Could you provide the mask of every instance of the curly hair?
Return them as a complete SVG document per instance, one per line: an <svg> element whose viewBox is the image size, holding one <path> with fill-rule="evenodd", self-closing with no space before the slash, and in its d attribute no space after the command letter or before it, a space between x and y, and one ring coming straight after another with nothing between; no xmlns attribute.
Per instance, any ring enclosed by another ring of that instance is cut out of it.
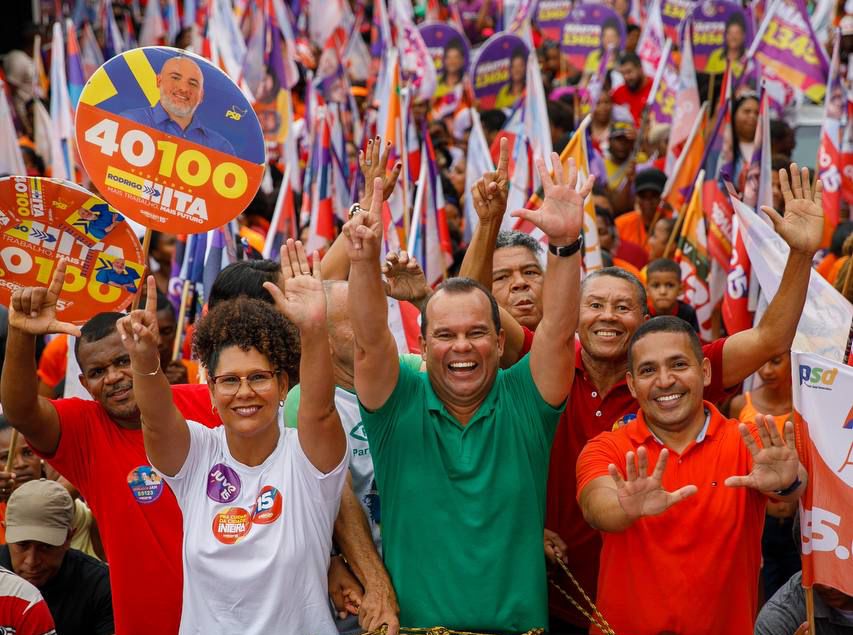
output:
<svg viewBox="0 0 853 635"><path fill-rule="evenodd" d="M300 355L300 343L297 329L270 304L261 300L241 297L219 303L205 315L197 325L193 339L193 349L196 356L212 375L215 371L220 353L227 347L236 346L245 351L254 348L266 357L276 371L286 373L291 386L298 382Z"/></svg>

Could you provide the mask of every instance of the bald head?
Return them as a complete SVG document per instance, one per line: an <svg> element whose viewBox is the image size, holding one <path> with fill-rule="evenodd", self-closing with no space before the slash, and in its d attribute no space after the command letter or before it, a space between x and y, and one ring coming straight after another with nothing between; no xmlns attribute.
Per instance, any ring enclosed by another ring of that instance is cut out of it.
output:
<svg viewBox="0 0 853 635"><path fill-rule="evenodd" d="M198 64L187 56L177 56L165 61L157 78L157 85L160 91L160 102L166 112L178 123L185 127L189 122L204 96L202 71Z"/></svg>

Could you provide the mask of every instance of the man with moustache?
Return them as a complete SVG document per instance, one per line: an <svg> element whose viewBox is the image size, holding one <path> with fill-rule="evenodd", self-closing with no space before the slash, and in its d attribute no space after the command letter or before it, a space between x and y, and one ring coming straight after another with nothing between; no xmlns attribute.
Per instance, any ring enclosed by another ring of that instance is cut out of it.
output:
<svg viewBox="0 0 853 635"><path fill-rule="evenodd" d="M217 132L205 126L194 115L204 96L204 77L198 64L186 55L179 55L166 60L157 76L156 83L160 93L160 98L157 104L150 108L135 109L121 113L123 117L173 136L179 137L206 147L233 155L234 149L231 143Z"/></svg>
<svg viewBox="0 0 853 635"><path fill-rule="evenodd" d="M648 316L645 288L636 277L618 268L607 268L589 274L582 283L574 379L570 399L556 432L551 453L548 486L546 526L551 531L546 542L547 553L561 558L590 597L594 598L597 585L601 536L586 523L576 500L575 466L583 446L596 435L631 420L639 407L626 382L628 340ZM792 248L777 293L757 326L703 346L703 354L712 364L711 384L705 389L705 399L714 402L773 357L789 352L806 297L813 256L820 244L823 230L822 187L819 181L812 193L806 168L802 172L792 163L789 172L778 171L785 204L784 217L768 212L778 232ZM492 286L492 251L505 210L508 178L501 168L485 176L483 189L471 191L480 222L473 235L460 273ZM551 630L555 633L586 633L589 622L556 591L551 594ZM529 349L530 334L504 316L503 322L508 344L501 365L511 364ZM509 350L510 344L524 343L516 350ZM494 268L500 262L495 253Z"/></svg>

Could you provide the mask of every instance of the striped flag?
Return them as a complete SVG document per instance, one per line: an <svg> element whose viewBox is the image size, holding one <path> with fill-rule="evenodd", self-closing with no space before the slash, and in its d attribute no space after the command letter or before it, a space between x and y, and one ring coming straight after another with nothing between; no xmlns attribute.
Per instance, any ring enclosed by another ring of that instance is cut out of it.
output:
<svg viewBox="0 0 853 635"><path fill-rule="evenodd" d="M700 327L700 337L707 342L712 340L711 319L714 307L711 297L708 280L710 272L710 265L707 234L705 227L705 220L702 209L702 188L697 186L704 181L704 171L700 171L686 213L677 241L675 261L679 263L682 273L684 300L695 309Z"/></svg>
<svg viewBox="0 0 853 635"><path fill-rule="evenodd" d="M155 46L162 45L166 31L161 10L161 6L159 0L149 0L146 6L143 22L139 34L139 42L140 46Z"/></svg>
<svg viewBox="0 0 853 635"><path fill-rule="evenodd" d="M303 214L309 215L309 233L306 246L306 251L322 250L335 239L335 230L333 200L331 142L331 128L324 108L319 108L315 122L314 142L312 147L310 169L306 170L303 203Z"/></svg>
<svg viewBox="0 0 853 635"><path fill-rule="evenodd" d="M694 187L697 183L696 177L700 170L705 150L705 141L702 132L705 126L707 107L707 102L702 105L681 151L672 169L667 171L670 176L667 180L662 200L669 204L674 211L681 213L685 206Z"/></svg>
<svg viewBox="0 0 853 635"><path fill-rule="evenodd" d="M82 28L80 41L81 49L81 55L84 77L87 81L92 75L104 62L103 54L98 44L91 26L89 23L85 23Z"/></svg>
<svg viewBox="0 0 853 635"><path fill-rule="evenodd" d="M408 250L422 266L428 284L434 286L447 276L447 268L453 261L451 243L445 213L445 201L436 163L434 150L430 136L426 134L421 153L422 161L415 198L414 210L408 242Z"/></svg>
<svg viewBox="0 0 853 635"><path fill-rule="evenodd" d="M15 175L26 175L26 170L21 150L18 144L11 108L6 96L5 83L0 79L0 173Z"/></svg>
<svg viewBox="0 0 853 635"><path fill-rule="evenodd" d="M839 72L839 44L842 36L839 29L836 36L827 84L827 96L825 100L823 124L821 130L817 164L818 175L823 185L823 207L827 223L834 228L839 221L841 198L842 174L840 168L843 168L841 149L842 120L847 100L846 90Z"/></svg>
<svg viewBox="0 0 853 635"><path fill-rule="evenodd" d="M284 174L275 205L269 229L267 233L262 254L264 259L275 259L281 247L288 238L298 239L298 230L292 186L290 180L291 165L287 165Z"/></svg>
<svg viewBox="0 0 853 635"><path fill-rule="evenodd" d="M66 79L65 64L65 47L61 25L56 21L53 25L52 42L52 52L50 74L51 97L50 102L50 115L54 133L58 141L57 152L51 156L51 177L75 182L72 144L74 135L73 120L73 109Z"/></svg>
<svg viewBox="0 0 853 635"><path fill-rule="evenodd" d="M675 104L666 155L665 172L669 174L681 152L692 130L691 122L699 118L700 100L692 51L692 27L684 29L685 33L682 42L682 56L679 70L677 87L675 91Z"/></svg>
<svg viewBox="0 0 853 635"><path fill-rule="evenodd" d="M84 73L80 48L72 19L66 19L67 45L67 74L69 94L72 107L76 107L83 89L86 79Z"/></svg>
<svg viewBox="0 0 853 635"><path fill-rule="evenodd" d="M469 193L478 179L485 173L495 171L495 166L482 127L478 110L471 108L472 125L468 141L468 149L465 178L465 192ZM479 222L474 206L472 196L466 195L464 199L464 234L466 241L470 241L472 235Z"/></svg>

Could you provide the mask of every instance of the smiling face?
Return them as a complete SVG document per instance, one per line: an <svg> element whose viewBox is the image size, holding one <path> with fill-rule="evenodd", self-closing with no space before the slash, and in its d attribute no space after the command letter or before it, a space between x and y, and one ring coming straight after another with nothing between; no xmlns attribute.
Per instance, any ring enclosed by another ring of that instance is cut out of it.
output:
<svg viewBox="0 0 853 635"><path fill-rule="evenodd" d="M444 59L444 69L447 74L457 75L461 73L465 64L465 59L463 53L458 48L453 47L446 49Z"/></svg>
<svg viewBox="0 0 853 635"><path fill-rule="evenodd" d="M638 291L631 282L608 275L602 275L589 279L582 287L578 334L584 351L592 359L611 364L618 364L626 359L629 340L645 318L644 310L638 297Z"/></svg>
<svg viewBox="0 0 853 635"><path fill-rule="evenodd" d="M745 44L746 36L744 29L740 24L732 23L727 27L725 34L725 43L728 51L732 54L739 56Z"/></svg>
<svg viewBox="0 0 853 635"><path fill-rule="evenodd" d="M669 332L651 332L634 343L632 351L632 364L627 377L629 389L638 402L648 425L669 432L678 432L695 423L703 411L703 389L711 382L711 368L709 359L697 359L688 334Z"/></svg>
<svg viewBox="0 0 853 635"><path fill-rule="evenodd" d="M441 289L430 300L426 308L427 322L426 336L421 338L421 347L432 386L440 400L452 411L469 410L478 406L486 397L494 382L504 344L504 334L496 332L492 316L490 303L484 292L478 289L450 293Z"/></svg>
<svg viewBox="0 0 853 635"><path fill-rule="evenodd" d="M540 264L535 254L524 246L498 248L493 254L492 293L500 306L506 310L521 324L534 330L542 318L542 293L544 277Z"/></svg>
<svg viewBox="0 0 853 635"><path fill-rule="evenodd" d="M120 423L131 424L137 428L139 424L139 412L133 392L133 376L130 365L130 358L121 341L117 331L97 341L82 340L79 345L78 354L81 371L80 380L93 399L101 404L112 419Z"/></svg>
<svg viewBox="0 0 853 635"><path fill-rule="evenodd" d="M177 57L167 60L163 65L161 71L157 78L157 85L160 90L160 102L167 113L179 118L191 117L204 97L203 84L203 77L200 69L195 62L186 57Z"/></svg>
<svg viewBox="0 0 853 635"><path fill-rule="evenodd" d="M228 395L222 387L214 382L209 383L211 398L227 430L231 434L243 437L252 437L269 431L271 426L277 426L279 402L286 394L288 386L284 372L275 375L266 389L258 392L249 387L249 382L268 371L274 371L267 357L254 348L245 351L236 346L227 346L220 351L215 367L210 374L218 378L229 375L249 378L241 382L236 394Z"/></svg>
<svg viewBox="0 0 853 635"><path fill-rule="evenodd" d="M510 70L510 78L512 83L517 84L522 84L525 82L526 74L526 59L522 56L517 57L513 57L511 61Z"/></svg>

